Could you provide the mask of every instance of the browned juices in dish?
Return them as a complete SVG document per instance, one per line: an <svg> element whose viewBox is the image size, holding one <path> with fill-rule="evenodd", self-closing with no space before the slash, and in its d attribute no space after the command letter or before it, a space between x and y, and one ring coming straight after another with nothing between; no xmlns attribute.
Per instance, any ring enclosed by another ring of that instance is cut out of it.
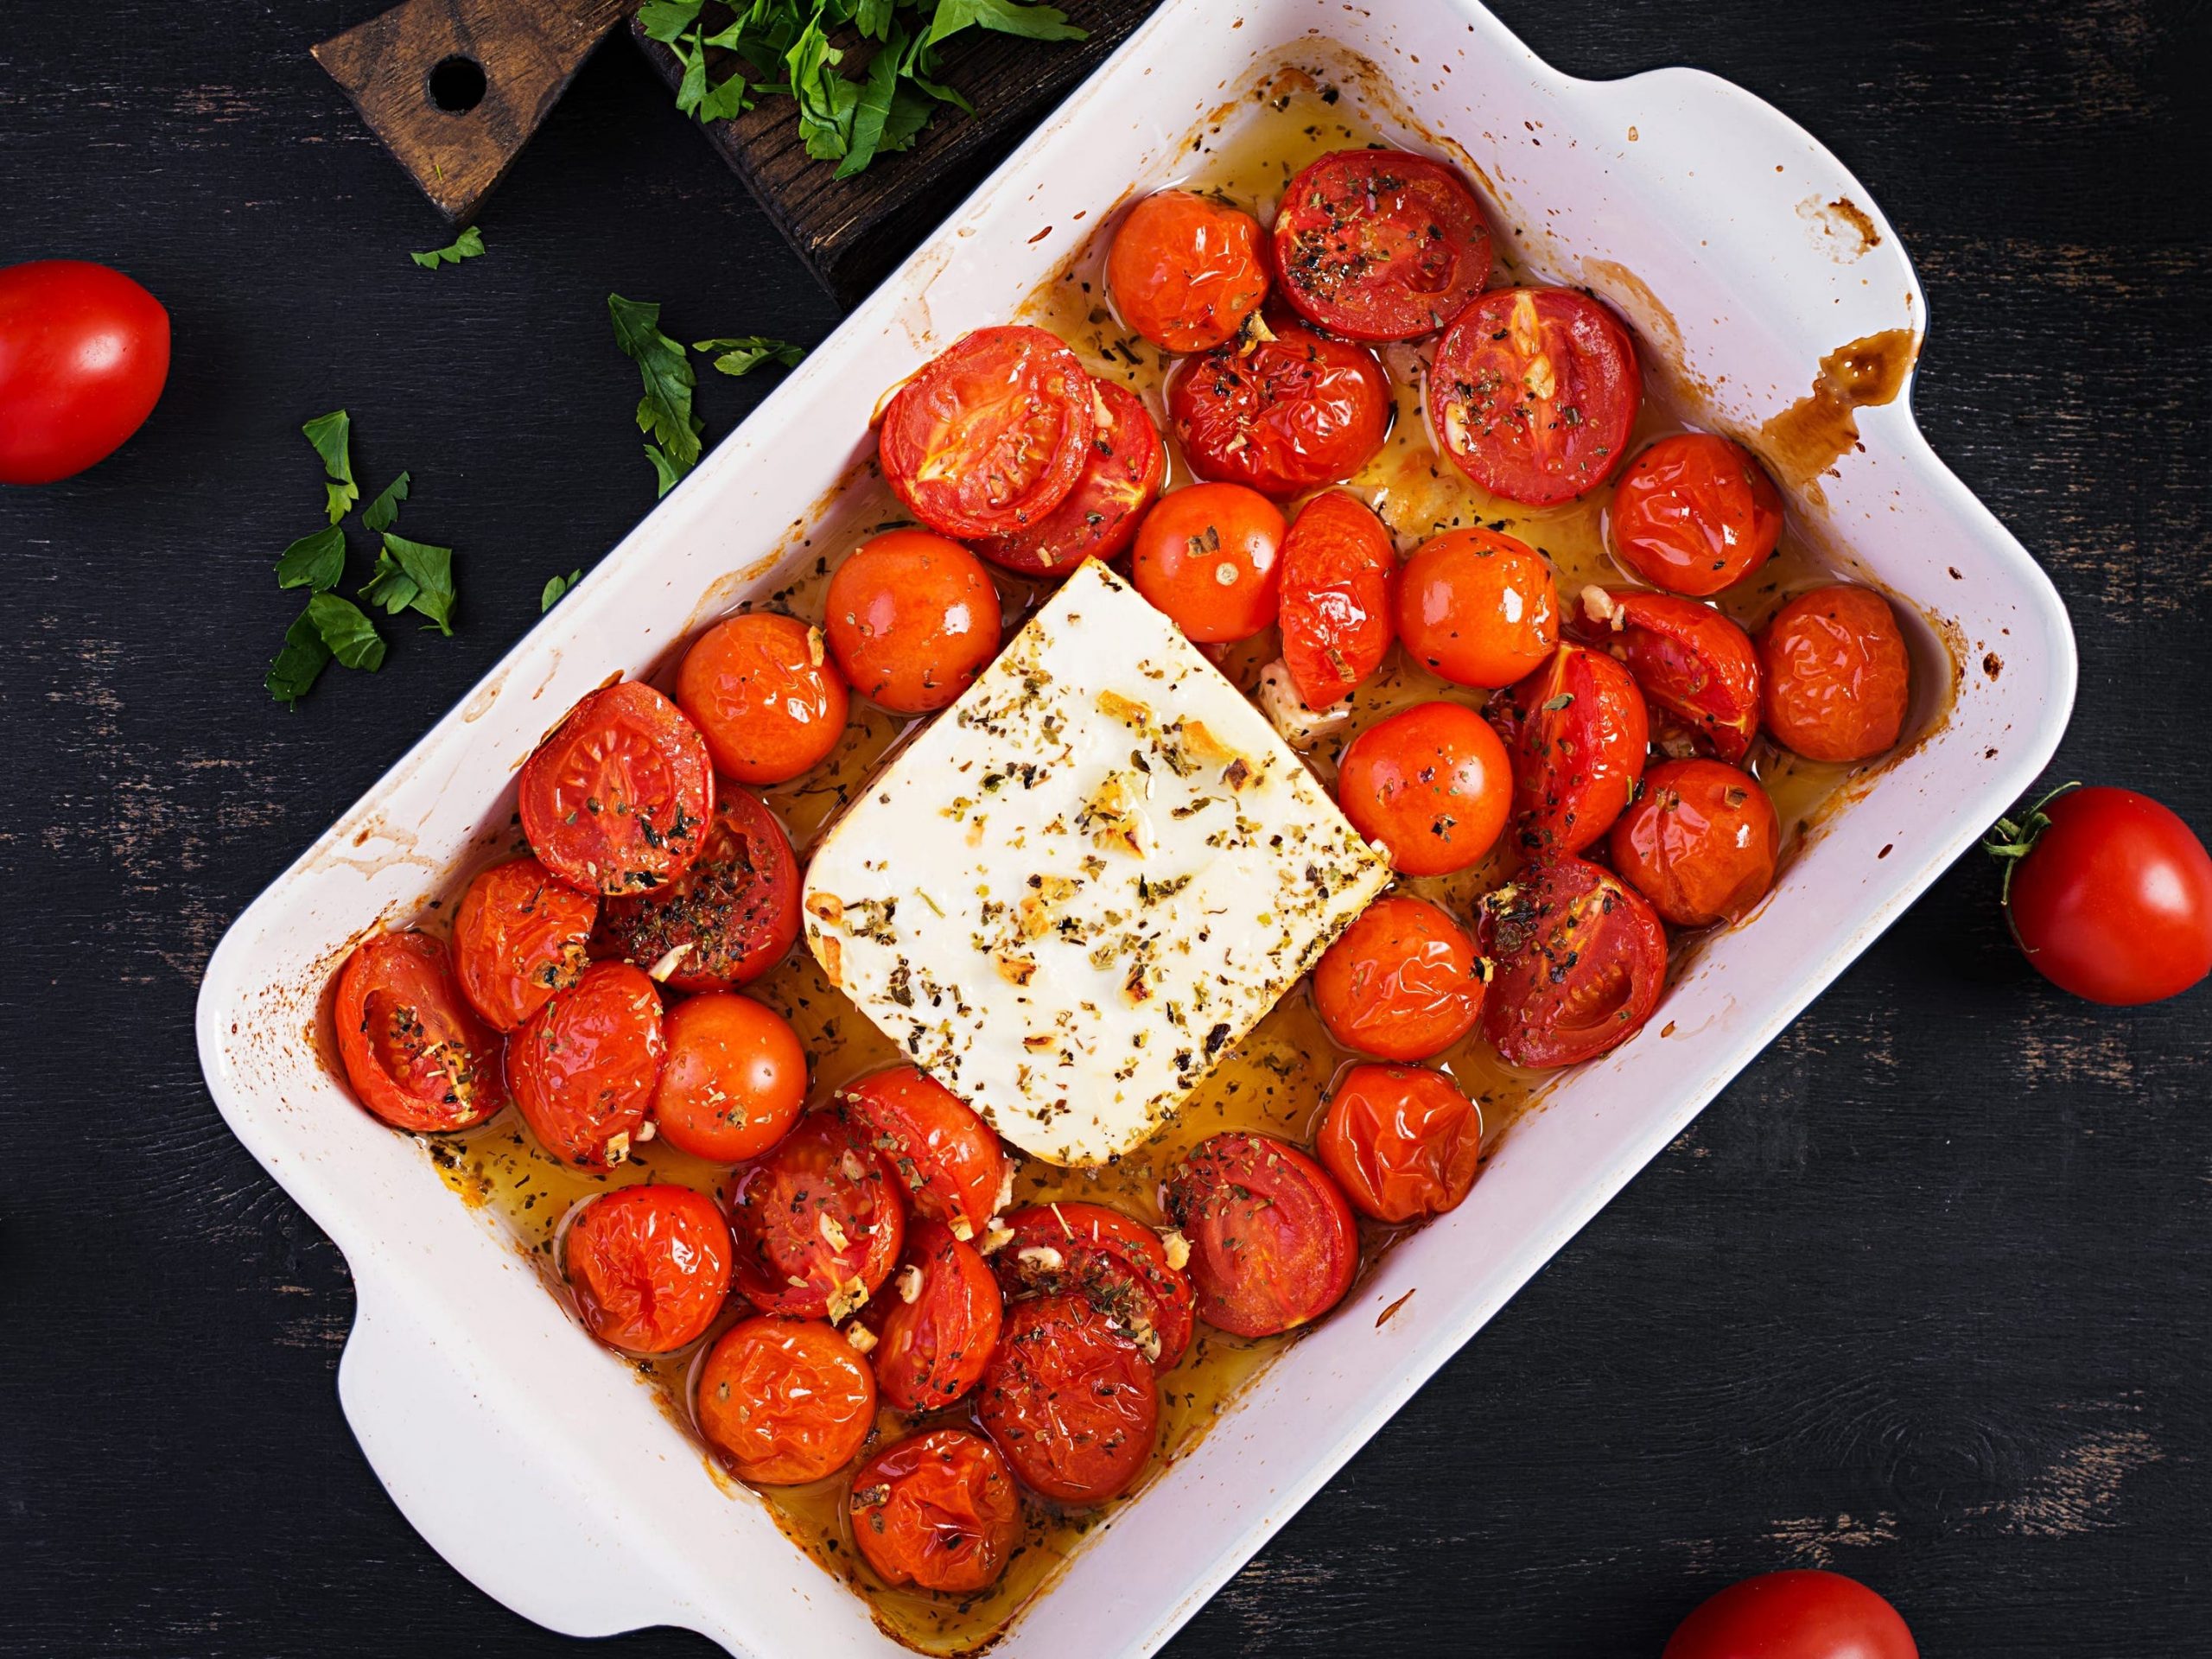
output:
<svg viewBox="0 0 2212 1659"><path fill-rule="evenodd" d="M1158 1226L1157 1184L1198 1141L1231 1128L1270 1133L1310 1148L1332 1078L1359 1058L1332 1043L1302 982L1230 1052L1168 1126L1116 1166L1088 1171L1019 1160L1013 1203L1072 1198L1105 1204ZM1444 529L1482 526L1520 537L1549 559L1566 607L1586 584L1629 582L1605 550L1602 515L1611 492L1540 511L1484 494L1434 452L1420 404L1427 344L1380 346L1395 397L1395 423L1380 452L1345 487L1378 509L1403 553ZM1126 1497L1090 1510L1065 1510L1025 1494L1025 1537L997 1585L964 1598L887 1586L858 1554L846 1514L847 1473L807 1485L758 1490L785 1532L819 1562L865 1595L880 1625L901 1642L931 1653L969 1652L989 1641L1055 1574L1090 1529L1116 1513ZM507 1113L486 1128L429 1141L442 1179L469 1203L491 1208L558 1287L554 1235L576 1203L597 1192L650 1179L718 1192L727 1173L652 1139L611 1172L581 1171L556 1162ZM1194 149L1181 185L1217 194L1267 222L1288 178L1323 153L1381 142L1325 86L1289 71L1253 92L1255 107L1217 147ZM1122 326L1110 309L1103 276L1110 216L1061 274L1043 285L1018 318L1059 335L1093 374L1128 386L1166 431L1162 385L1169 359ZM773 970L742 988L791 1020L810 1061L810 1106L854 1078L907 1058L828 982L804 948L794 948ZM1187 1355L1160 1376L1160 1440L1132 1496L1203 1435L1238 1391L1292 1337L1240 1339L1201 1325ZM827 760L793 782L758 791L789 831L802 863L830 821L917 723L855 697L846 732ZM1480 1107L1484 1161L1558 1074L1517 1071L1501 1061L1475 1030L1433 1061ZM1440 698L1480 708L1484 695L1450 684L1412 664L1400 651L1341 707L1345 716L1307 754L1325 784L1350 737L1393 710ZM1785 865L1851 771L1787 756L1762 738L1745 763L1774 797ZM757 605L819 623L829 576L846 551L907 516L879 482L870 482L810 575ZM1834 578L1787 528L1777 552L1753 580L1719 595L1719 608L1752 629L1789 593ZM1509 835L1480 865L1445 876L1402 879L1394 890L1434 900L1465 925L1478 898L1507 877L1516 857ZM659 1395L669 1416L696 1440L688 1393L702 1344L669 1357L626 1359ZM883 1406L871 1452L921 1427L975 1427L974 1395L945 1410L912 1419ZM1281 647L1274 627L1229 649L1220 665L1249 693ZM1051 588L995 569L1008 636ZM1629 451L1684 423L1647 392ZM1361 1274L1368 1273L1402 1229L1361 1223ZM1520 282L1509 234L1500 234L1492 286ZM718 1319L707 1341L751 1311L734 1304ZM1170 452L1170 488L1192 481L1181 458ZM701 1459L734 1489L701 1441ZM887 382L913 365L886 363ZM1677 945L1671 973L1690 956Z"/></svg>

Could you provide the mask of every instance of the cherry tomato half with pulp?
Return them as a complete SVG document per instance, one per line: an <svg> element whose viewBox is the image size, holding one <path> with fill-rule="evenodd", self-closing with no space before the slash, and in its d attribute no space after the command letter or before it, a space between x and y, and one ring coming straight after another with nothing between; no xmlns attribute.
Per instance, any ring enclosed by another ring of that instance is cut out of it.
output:
<svg viewBox="0 0 2212 1659"><path fill-rule="evenodd" d="M574 987L556 995L512 1036L507 1046L507 1084L524 1120L544 1148L569 1164L603 1168L626 1160L652 1102L665 1053L661 1000L653 982L635 966L604 962L593 964Z"/></svg>
<svg viewBox="0 0 2212 1659"><path fill-rule="evenodd" d="M1007 1297L1073 1294L1087 1298L1116 1330L1131 1338L1163 1372L1182 1358L1195 1329L1194 1294L1188 1276L1175 1263L1167 1246L1153 1230L1111 1207L1075 1200L1023 1206L1001 1218L1011 1236L990 1259Z"/></svg>
<svg viewBox="0 0 2212 1659"><path fill-rule="evenodd" d="M1004 1300L990 1265L973 1246L957 1238L940 1222L923 1218L908 1230L904 1257L892 1281L894 1293L872 1299L861 1319L877 1339L869 1355L884 1400L901 1412L927 1412L950 1404L981 1380L1001 1332Z"/></svg>
<svg viewBox="0 0 2212 1659"><path fill-rule="evenodd" d="M1382 843L1395 870L1408 875L1443 874L1474 865L1490 852L1507 821L1513 789L1510 761L1497 734L1479 714L1460 704L1435 701L1406 709L1366 728L1348 746L1338 764L1338 804L1364 839Z"/></svg>
<svg viewBox="0 0 2212 1659"><path fill-rule="evenodd" d="M1476 953L1473 940L1440 906L1420 898L1395 894L1375 901L1327 949L1313 969L1313 988L1317 1009L1332 1038L1344 1047L1389 1060L1423 1060L1452 1045L1474 1027L1480 1016L1486 968Z"/></svg>
<svg viewBox="0 0 2212 1659"><path fill-rule="evenodd" d="M651 891L683 873L697 855L715 803L714 772L702 734L674 703L640 681L620 681L582 697L531 753L521 770L518 802L522 825L533 853L554 875L580 889L610 895Z"/></svg>
<svg viewBox="0 0 2212 1659"><path fill-rule="evenodd" d="M990 1441L962 1428L940 1428L897 1442L870 1459L854 1476L849 1505L853 1536L862 1556L887 1582L945 1594L970 1595L995 1584L1020 1542L1022 1526L1019 1493L1007 1462Z"/></svg>
<svg viewBox="0 0 2212 1659"><path fill-rule="evenodd" d="M2212 856L2181 817L2147 797L2121 788L2069 788L2032 806L2018 823L2004 820L1986 848L2008 861L2005 902L2012 930L2031 964L2060 988L2094 1002L2129 1007L2165 999L2190 988L2212 973Z"/></svg>
<svg viewBox="0 0 2212 1659"><path fill-rule="evenodd" d="M1599 302L1571 289L1515 288L1490 290L1465 308L1441 339L1429 377L1427 403L1436 442L1464 474L1492 494L1529 505L1555 505L1598 486L1620 464L1640 404L1641 376L1633 341L1623 324Z"/></svg>
<svg viewBox="0 0 2212 1659"><path fill-rule="evenodd" d="M1628 671L1610 657L1574 645L1561 645L1547 664L1491 703L1488 712L1503 741L1513 766L1516 831L1524 851L1539 859L1578 852L1600 841L1629 802L1643 772L1650 735L1643 696Z"/></svg>
<svg viewBox="0 0 2212 1659"><path fill-rule="evenodd" d="M1356 1209L1377 1221L1396 1224L1446 1213L1465 1199L1479 1170L1482 1121L1476 1103L1440 1072L1421 1067L1391 1065L1363 1065L1352 1068L1338 1084L1317 1137L1316 1152Z"/></svg>
<svg viewBox="0 0 2212 1659"><path fill-rule="evenodd" d="M898 1192L873 1150L833 1111L810 1113L768 1152L734 1172L729 1193L730 1219L737 1252L734 1276L737 1289L764 1313L840 1320L863 1306L887 1278L903 1245L906 1219Z"/></svg>
<svg viewBox="0 0 2212 1659"><path fill-rule="evenodd" d="M374 1115L398 1128L425 1133L452 1131L486 1120L505 1104L509 1095L502 1073L500 1040L474 1013L453 976L445 944L416 930L377 935L354 949L339 976L333 1017L342 1065L358 1100Z"/></svg>
<svg viewBox="0 0 2212 1659"><path fill-rule="evenodd" d="M1842 1574L1799 1568L1753 1577L1725 1589L1704 1602L1675 1630L1661 1659L1918 1659L1919 1649L1896 1608L1878 1594Z"/></svg>
<svg viewBox="0 0 2212 1659"><path fill-rule="evenodd" d="M728 990L764 975L781 960L799 931L798 868L789 839L768 807L747 791L729 787L722 791L697 857L685 872L649 894L609 899L602 907L595 950L659 974L663 983L679 992Z"/></svg>
<svg viewBox="0 0 2212 1659"><path fill-rule="evenodd" d="M899 529L876 537L853 550L832 575L825 599L829 648L851 687L887 709L901 714L933 713L956 700L996 652L1002 630L999 594L982 562L962 545L926 531Z"/></svg>
<svg viewBox="0 0 2212 1659"><path fill-rule="evenodd" d="M1165 445L1141 399L1126 387L1110 381L1093 380L1097 404L1095 434L1083 470L1072 491L1060 505L1017 534L976 540L973 551L1000 567L1024 575L1066 575L1088 556L1111 562L1131 545L1146 510L1160 495L1167 470Z"/></svg>
<svg viewBox="0 0 2212 1659"><path fill-rule="evenodd" d="M837 1092L837 1109L851 1126L855 1140L874 1152L919 1216L944 1221L963 1241L978 1235L1000 1206L1012 1170L996 1135L971 1107L918 1068L908 1065L880 1071L845 1084Z"/></svg>
<svg viewBox="0 0 2212 1659"><path fill-rule="evenodd" d="M743 784L766 786L798 778L827 757L842 736L850 709L845 678L828 658L825 636L793 618L752 612L727 619L702 634L687 652L678 671L677 701L701 732L720 773Z"/></svg>
<svg viewBox="0 0 2212 1659"><path fill-rule="evenodd" d="M710 1199L686 1186L654 1184L637 1185L599 1195L586 1203L566 1228L563 1243L563 1271L586 1327L604 1344L633 1354L665 1354L681 1349L705 1333L728 1298L733 1249L728 1227Z"/></svg>
<svg viewBox="0 0 2212 1659"><path fill-rule="evenodd" d="M1195 644L1225 643L1250 637L1277 620L1281 556L1286 533L1282 514L1267 498L1240 484L1192 485L1169 493L1149 511L1137 531L1131 581L1147 601L1173 620Z"/></svg>
<svg viewBox="0 0 2212 1659"><path fill-rule="evenodd" d="M1337 1304L1350 1287L1357 1265L1357 1230L1348 1201L1325 1170L1298 1148L1271 1136L1234 1131L1211 1136L1192 1150L1163 1186L1163 1209L1187 1240L1198 1317L1215 1327L1249 1338L1273 1335L1316 1319Z"/></svg>
<svg viewBox="0 0 2212 1659"><path fill-rule="evenodd" d="M554 993L575 984L589 963L588 944L600 910L599 898L556 880L537 858L525 855L486 869L471 880L455 914L453 951L455 976L473 1007L495 1031L512 1031L532 1015Z"/></svg>
<svg viewBox="0 0 2212 1659"><path fill-rule="evenodd" d="M1493 257L1490 233L1477 200L1455 170L1434 160L1402 151L1361 149L1333 152L1308 165L1290 181L1272 232L1275 260L1287 302L1310 321L1348 338L1376 341L1408 340L1444 328L1485 287Z"/></svg>
<svg viewBox="0 0 2212 1659"><path fill-rule="evenodd" d="M1249 213L1190 191L1169 189L1142 198L1130 208L1116 234L1108 257L1106 281L1114 307L1127 327L1161 349L1179 354L1205 351L1232 340L1265 298L1269 286L1258 223Z"/></svg>
<svg viewBox="0 0 2212 1659"><path fill-rule="evenodd" d="M1392 588L1399 567L1391 536L1375 513L1350 493L1331 490L1309 500L1292 524L1283 543L1279 609L1284 664L1301 699L1311 710L1325 709L1347 696L1380 667L1393 641Z"/></svg>
<svg viewBox="0 0 2212 1659"><path fill-rule="evenodd" d="M1352 476L1378 451L1386 435L1394 408L1388 378L1370 350L1284 321L1273 335L1241 346L1222 346L1183 365L1167 386L1170 427L1193 472L1203 480L1245 485L1271 497L1286 498Z"/></svg>
<svg viewBox="0 0 2212 1659"><path fill-rule="evenodd" d="M1612 866L1669 922L1683 928L1740 920L1773 885L1781 830L1773 804L1756 779L1738 768L1709 760L1664 761L1646 775L1643 793L1612 827L1609 845Z"/></svg>
<svg viewBox="0 0 2212 1659"><path fill-rule="evenodd" d="M1486 1039L1512 1065L1539 1069L1570 1065L1606 1052L1639 1031L1660 1001L1665 981L1666 946L1663 927L1650 905L1611 871L1578 857L1529 868L1512 884L1484 897L1478 914L1478 940L1495 965L1482 1023Z"/></svg>
<svg viewBox="0 0 2212 1659"><path fill-rule="evenodd" d="M1766 729L1777 742L1808 759L1840 764L1872 759L1895 746L1901 733L1909 702L1910 665L1901 629L1888 601L1870 588L1835 584L1814 589L1790 599L1762 629L1756 641L1763 675L1763 710Z"/></svg>
<svg viewBox="0 0 2212 1659"><path fill-rule="evenodd" d="M1669 593L1695 597L1709 596L1754 574L1774 551L1783 524L1783 503L1777 489L1757 460L1740 445L1716 435L1692 432L1666 436L1648 446L1633 459L1618 479L1607 516L1608 537L1615 557L1630 573Z"/></svg>
<svg viewBox="0 0 2212 1659"><path fill-rule="evenodd" d="M1068 347L1051 334L1032 326L1007 326L975 330L934 359L893 393L882 410L878 445L886 482L918 519L947 537L970 538L1018 534L1051 512L1072 492L1089 454L1096 421L1090 378Z"/></svg>
<svg viewBox="0 0 2212 1659"><path fill-rule="evenodd" d="M781 1014L751 998L727 993L709 993L685 999L669 1010L664 1022L667 1053L653 1099L652 1116L660 1135L680 1151L716 1163L736 1164L765 1153L788 1132L800 1116L807 1084L807 1059L797 1034Z"/></svg>
<svg viewBox="0 0 2212 1659"><path fill-rule="evenodd" d="M1398 632L1412 658L1455 684L1497 690L1514 683L1541 665L1558 641L1560 605L1554 580L1545 559L1521 541L1502 533L1474 529L1447 531L1423 543L1400 575L1397 609Z"/></svg>
<svg viewBox="0 0 2212 1659"><path fill-rule="evenodd" d="M859 1453L876 1421L878 1393L870 1367L836 1329L819 1320L754 1316L733 1325L712 1346L699 1375L694 1411L702 1437L736 1477L762 1485L802 1485L836 1472Z"/></svg>
<svg viewBox="0 0 2212 1659"><path fill-rule="evenodd" d="M1569 636L1601 648L1627 668L1650 707L1661 748L1679 756L1688 752L1708 753L1732 765L1742 762L1758 731L1762 679L1757 651L1745 630L1711 606L1671 594L1591 586L1582 590L1580 618L1569 625Z"/></svg>
<svg viewBox="0 0 2212 1659"><path fill-rule="evenodd" d="M47 259L0 270L0 484L38 485L69 478L103 460L132 435L152 411L166 384L171 346L169 315L148 290L118 270L88 262Z"/></svg>
<svg viewBox="0 0 2212 1659"><path fill-rule="evenodd" d="M1023 1484L1047 1497L1072 1505L1098 1503L1124 1491L1144 1468L1157 1436L1160 1408L1154 1367L1137 1346L1081 1295L1062 1294L1020 1301L1007 1311L1000 1341L983 1378L978 1411L980 1423Z"/></svg>

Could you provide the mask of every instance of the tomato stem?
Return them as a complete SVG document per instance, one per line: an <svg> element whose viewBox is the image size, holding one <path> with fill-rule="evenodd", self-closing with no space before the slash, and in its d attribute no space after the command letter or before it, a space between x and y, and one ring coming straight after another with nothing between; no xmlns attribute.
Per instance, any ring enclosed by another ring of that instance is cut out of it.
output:
<svg viewBox="0 0 2212 1659"><path fill-rule="evenodd" d="M1982 849L2004 865L1999 903L2008 907L2011 880L2021 861L2032 852L2050 821L2045 810L2050 803L2066 792L2082 786L2078 779L2058 785L2035 801L2017 822L2012 817L2000 818L1981 844Z"/></svg>

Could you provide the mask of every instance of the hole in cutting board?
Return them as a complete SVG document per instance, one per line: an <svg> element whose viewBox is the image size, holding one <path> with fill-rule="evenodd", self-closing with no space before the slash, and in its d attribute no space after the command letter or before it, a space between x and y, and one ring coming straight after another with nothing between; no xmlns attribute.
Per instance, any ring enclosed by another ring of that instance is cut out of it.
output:
<svg viewBox="0 0 2212 1659"><path fill-rule="evenodd" d="M432 105L447 113L461 114L475 108L482 100L488 86L486 73L479 61L465 55L453 54L444 58L431 67L427 80L427 92Z"/></svg>

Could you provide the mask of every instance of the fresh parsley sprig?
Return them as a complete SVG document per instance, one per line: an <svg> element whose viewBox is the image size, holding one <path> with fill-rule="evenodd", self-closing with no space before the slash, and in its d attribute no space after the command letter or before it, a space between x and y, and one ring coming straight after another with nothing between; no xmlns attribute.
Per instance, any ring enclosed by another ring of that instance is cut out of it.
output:
<svg viewBox="0 0 2212 1659"><path fill-rule="evenodd" d="M659 328L660 306L609 294L607 304L618 346L639 367L644 391L635 415L639 429L654 439L643 447L658 478L658 495L664 496L700 459L703 424L692 408L697 378L682 345ZM691 348L702 353L718 353L713 365L723 373L741 377L765 362L793 366L804 356L804 347L766 336L715 338L697 342Z"/></svg>
<svg viewBox="0 0 2212 1659"><path fill-rule="evenodd" d="M359 498L359 490L353 480L350 460L350 418L342 408L307 422L301 429L322 461L329 480L326 485L327 520L335 526Z"/></svg>

